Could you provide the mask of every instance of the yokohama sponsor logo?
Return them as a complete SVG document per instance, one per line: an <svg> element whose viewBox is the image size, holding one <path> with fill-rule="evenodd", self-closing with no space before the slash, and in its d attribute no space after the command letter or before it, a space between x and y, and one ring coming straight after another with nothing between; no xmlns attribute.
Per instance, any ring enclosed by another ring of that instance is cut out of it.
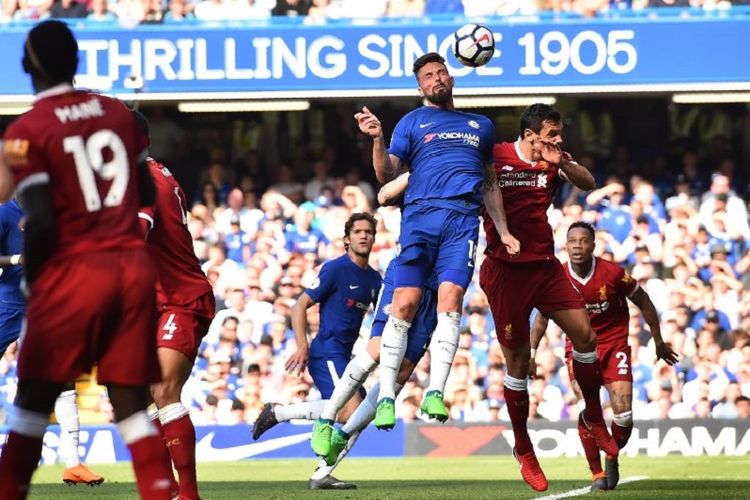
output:
<svg viewBox="0 0 750 500"><path fill-rule="evenodd" d="M425 135L424 139L424 143L428 143L437 138L441 140L460 140L464 143L479 148L480 137L476 134L465 132L441 132L439 133L430 133Z"/></svg>

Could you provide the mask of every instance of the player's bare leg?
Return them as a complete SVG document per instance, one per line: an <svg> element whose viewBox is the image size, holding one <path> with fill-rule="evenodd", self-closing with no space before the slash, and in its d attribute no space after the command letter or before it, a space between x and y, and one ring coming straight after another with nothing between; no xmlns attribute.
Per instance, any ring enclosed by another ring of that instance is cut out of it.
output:
<svg viewBox="0 0 750 500"><path fill-rule="evenodd" d="M429 385L420 409L423 413L441 422L445 422L449 416L443 400L445 386L458 346L461 311L464 289L460 286L450 282L444 282L439 285L438 294L437 323L430 346L430 372Z"/></svg>
<svg viewBox="0 0 750 500"><path fill-rule="evenodd" d="M592 475L592 491L599 490L608 489L608 483L606 475L601 463L601 454L594 437L586 426L583 420L582 415L585 406L580 388L576 380L572 380L571 385L574 393L579 404L579 414L577 426L579 435L587 462Z"/></svg>
<svg viewBox="0 0 750 500"><path fill-rule="evenodd" d="M151 393L158 410L158 418L164 433L164 438L171 461L178 473L179 481L179 494L181 498L195 500L199 499L197 481L195 450L196 443L195 430L187 410L181 402L180 397L183 386L188 379L192 369L193 362L179 351L160 346L157 350L162 373L162 381L151 386Z"/></svg>
<svg viewBox="0 0 750 500"><path fill-rule="evenodd" d="M529 404L527 376L529 371L530 359L530 344L528 340L524 345L513 349L501 345L507 366L507 372L504 383L504 394L515 440L513 454L519 462L522 476L525 482L536 491L545 491L548 487L548 482L540 466L534 451L527 427L527 423L529 415Z"/></svg>
<svg viewBox="0 0 750 500"><path fill-rule="evenodd" d="M116 424L121 437L131 452L133 468L135 472L137 486L141 498L160 500L172 500L169 481L172 471L167 468L168 454L156 429L149 419L146 411L148 390L146 386L141 387L123 386L108 384L107 389L114 410Z"/></svg>
<svg viewBox="0 0 750 500"><path fill-rule="evenodd" d="M48 418L54 407L55 401L66 384L62 383L19 379L18 390L8 425L10 432L0 457L0 498L7 500L21 500L27 497L31 478L41 458L42 444L48 422Z"/></svg>
<svg viewBox="0 0 750 500"><path fill-rule="evenodd" d="M395 425L395 388L397 375L406 351L408 331L417 312L422 292L421 288L413 287L400 287L395 289L391 307L391 312L383 332L380 349L380 386L378 398L378 406L374 422L379 429L391 430Z"/></svg>
<svg viewBox="0 0 750 500"><path fill-rule="evenodd" d="M609 393L611 406L614 414L614 418L611 428L613 438L621 450L625 447L631 435L633 426L632 413L632 383L629 381L616 381L605 385ZM605 456L605 469L607 476L608 489L614 489L617 485L619 481L619 469L618 456Z"/></svg>
<svg viewBox="0 0 750 500"><path fill-rule="evenodd" d="M86 465L82 463L78 454L79 442L80 424L74 383L69 383L64 389L55 402L54 412L60 428L60 444L58 448L58 454L65 462L66 468L63 473L62 481L70 485L85 484L91 486L99 485L104 481L103 477L91 471Z"/></svg>
<svg viewBox="0 0 750 500"><path fill-rule="evenodd" d="M613 457L618 455L619 449L607 429L603 417L599 392L602 385L602 377L600 365L596 352L596 337L589 323L587 312L584 308L555 311L548 315L566 334L570 339L573 345L573 371L578 382L586 405L583 415L584 423L596 440L597 444L604 452Z"/></svg>

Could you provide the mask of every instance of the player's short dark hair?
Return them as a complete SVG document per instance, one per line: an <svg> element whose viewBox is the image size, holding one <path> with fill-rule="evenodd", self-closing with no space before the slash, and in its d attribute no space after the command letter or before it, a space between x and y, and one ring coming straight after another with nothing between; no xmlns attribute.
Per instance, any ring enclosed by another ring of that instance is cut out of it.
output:
<svg viewBox="0 0 750 500"><path fill-rule="evenodd" d="M50 83L72 82L78 66L78 44L71 30L65 23L54 20L40 22L28 32L24 48L23 67L26 72L43 78Z"/></svg>
<svg viewBox="0 0 750 500"><path fill-rule="evenodd" d="M567 232L569 233L572 229L580 228L585 230L589 232L592 238L592 240L595 239L595 231L594 227L590 224L582 221L578 221L570 225Z"/></svg>
<svg viewBox="0 0 750 500"><path fill-rule="evenodd" d="M131 111L134 118L139 131L147 138L149 137L149 128L148 121L144 114L139 111L133 108Z"/></svg>
<svg viewBox="0 0 750 500"><path fill-rule="evenodd" d="M363 213L356 213L352 214L345 224L344 233L344 238L349 237L355 223L358 221L364 220L369 222L372 225L373 231L376 231L377 226L377 222L373 215L364 211Z"/></svg>
<svg viewBox="0 0 750 500"><path fill-rule="evenodd" d="M440 63L444 65L445 64L445 60L441 55L436 52L429 52L416 59L413 65L413 73L415 77L418 77L418 73L422 67L429 63L436 62Z"/></svg>
<svg viewBox="0 0 750 500"><path fill-rule="evenodd" d="M559 123L562 118L560 112L551 106L540 103L536 103L526 108L523 113L520 120L520 134L523 138L524 130L529 129L537 133L541 132L545 121L549 121L555 123Z"/></svg>

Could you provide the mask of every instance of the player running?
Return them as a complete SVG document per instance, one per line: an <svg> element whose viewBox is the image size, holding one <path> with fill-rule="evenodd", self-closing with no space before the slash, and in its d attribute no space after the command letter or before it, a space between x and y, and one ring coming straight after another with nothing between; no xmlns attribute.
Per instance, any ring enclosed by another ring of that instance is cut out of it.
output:
<svg viewBox="0 0 750 500"><path fill-rule="evenodd" d="M287 371L300 374L307 368L321 395L321 400L285 405L267 404L255 424L253 434L254 440L279 422L295 419L315 420L314 435L325 428L330 438L333 420L320 420L321 413L327 401L333 393L335 384L344 376L366 312L374 302L382 281L381 275L368 264L375 236L377 222L370 213L354 213L346 222L344 232L345 254L324 264L312 285L298 299L290 312L298 350L286 361ZM355 485L341 481L331 475L335 461L323 458L308 483L309 489L353 489ZM307 339L307 309L320 303L320 329L309 347ZM344 424L366 395L363 390L353 395L338 415L338 421ZM324 458L329 450L317 450L313 441L313 450ZM358 433L352 437L350 447L358 437Z"/></svg>
<svg viewBox="0 0 750 500"><path fill-rule="evenodd" d="M358 391L376 366L379 359L381 336L388 318L394 289L393 278L396 262L392 260L387 268L376 308L376 313L371 329L370 339L365 350L350 360L342 376L336 382L334 390L321 411L318 424L311 440L311 445L315 453L324 457L330 474L353 446L362 430L374 418L379 386L375 385L341 428L333 428L332 424L343 407ZM436 308L437 302L437 280L432 278L422 296L419 310L409 333L406 353L397 378L397 393L406 382L429 345L430 336L437 322ZM384 186L377 197L381 205L392 204L400 198L407 185L409 174L405 173ZM258 438L269 429L278 423L273 413L273 405L267 404L254 426L254 440Z"/></svg>
<svg viewBox="0 0 750 500"><path fill-rule="evenodd" d="M158 282L156 293L159 318L156 333L157 351L162 373L162 380L151 387L151 394L158 409L158 417L152 416L153 421L163 437L171 457L170 470L173 463L179 478L179 499L198 500L195 448L196 444L195 430L187 408L183 405L180 398L183 387L190 375L202 339L207 333L215 312L215 301L212 288L207 279L194 252L192 238L187 228L187 202L184 192L169 170L152 158L147 158L148 166L156 188L156 198L153 206L142 208L139 214L141 228L146 237L147 247L156 265ZM150 145L147 120L139 112L133 112L143 134L144 147ZM177 489L172 477L172 489Z"/></svg>
<svg viewBox="0 0 750 500"><path fill-rule="evenodd" d="M520 136L517 141L497 144L494 148L494 167L502 194L510 232L521 237L521 253L516 256L509 254L501 241L492 218L484 217L487 240L486 258L480 270L480 285L488 297L501 347L507 363L504 392L515 438L514 454L520 463L523 478L535 491L547 490L548 483L536 457L527 429L529 410L527 379L530 357L529 317L534 307L553 319L566 333L573 343L573 364L586 404L584 418L599 446L613 456L617 455L618 447L609 434L603 419L599 394L601 375L596 353L596 338L589 324L583 300L567 279L562 266L554 255L554 240L546 213L560 184L566 180L582 190L595 188L595 182L588 170L574 162L569 155L560 149L562 127L561 114L548 105L535 104L525 109L520 121Z"/></svg>
<svg viewBox="0 0 750 500"><path fill-rule="evenodd" d="M425 414L440 421L448 420L448 412L443 401L444 388L458 344L462 298L473 274L479 222L478 215L483 198L489 215L499 229L501 238L511 254L518 253L518 241L507 232L500 190L496 188L491 154L494 141L494 125L485 116L455 111L452 94L454 82L440 54L432 52L419 57L412 67L424 105L403 117L395 128L387 150L380 121L366 107L354 116L361 131L373 138L373 161L378 181L389 182L406 166L412 171L405 195L400 234L400 253L395 259L394 293L390 316L384 330L380 350L380 392L375 424L379 429L391 429L395 424L395 382L407 345L408 333L418 309L422 290L433 272L439 278L438 320L431 349L430 382L421 408Z"/></svg>
<svg viewBox="0 0 750 500"><path fill-rule="evenodd" d="M41 456L43 436L56 399L68 382L97 365L98 381L107 387L120 434L130 451L141 498L170 499L166 451L146 412L146 395L150 384L161 379L152 327L155 323L155 273L141 237L136 215L139 205L153 203L153 184L144 163L140 162L139 131L130 111L120 101L71 87L78 63L78 45L70 29L60 21L44 21L31 29L24 44L23 67L29 73L37 96L32 109L9 125L4 138L4 154L14 176L20 203L26 213L24 258L25 276L30 293L25 336L18 362L18 390L8 425L10 431L0 459L0 498L12 500L26 498L31 478Z"/></svg>
<svg viewBox="0 0 750 500"><path fill-rule="evenodd" d="M4 354L8 347L20 337L26 306L26 300L21 289L21 282L23 275L23 233L21 228L23 212L15 197L0 206L0 273L0 359ZM57 421L60 426L60 442L58 446L58 456L62 458L66 465L62 478L63 482L73 485L77 484L98 485L104 481L103 477L93 472L81 462L78 450L79 446L80 424L76 399L75 384L67 384L55 403L54 409Z"/></svg>
<svg viewBox="0 0 750 500"><path fill-rule="evenodd" d="M602 380L608 392L614 418L611 428L612 435L620 450L624 448L632 432L632 391L631 350L628 344L628 326L629 320L628 299L639 307L654 339L657 358L673 366L678 360L678 356L662 339L658 314L649 296L623 268L613 263L593 256L595 245L595 232L592 226L583 222L576 222L568 228L566 248L570 260L564 269L569 280L582 296L585 302L591 325L597 337L597 356L602 368ZM584 451L592 473L592 490L614 489L619 481L618 456L607 455L605 459L606 473L602 470L599 447L579 414L578 429ZM536 350L548 324L548 319L539 313L532 328L531 341L532 353ZM566 338L566 362L573 389L578 399L583 397L573 369L573 347L570 340ZM532 356L530 375L535 375L535 364Z"/></svg>

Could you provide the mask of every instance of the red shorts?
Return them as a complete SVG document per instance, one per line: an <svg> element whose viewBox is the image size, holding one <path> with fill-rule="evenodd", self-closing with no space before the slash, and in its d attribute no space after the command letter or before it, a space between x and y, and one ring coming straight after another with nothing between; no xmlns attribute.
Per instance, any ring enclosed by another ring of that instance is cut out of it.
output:
<svg viewBox="0 0 750 500"><path fill-rule="evenodd" d="M173 349L185 355L189 360L194 360L197 355L202 339L207 333L215 313L215 298L211 290L200 297L189 303L181 306L167 305L161 310L157 330L157 347Z"/></svg>
<svg viewBox="0 0 750 500"><path fill-rule="evenodd" d="M27 327L18 362L19 378L67 383L88 372L96 365L98 382L104 385L144 386L160 380L161 376L153 333L155 321L155 268L145 249L126 249L96 252L82 256L59 258L46 264L33 284L27 310Z"/></svg>
<svg viewBox="0 0 750 500"><path fill-rule="evenodd" d="M597 357L600 363L602 374L602 383L607 384L618 381L633 382L633 378L631 364L631 349L627 342L627 337L623 339L603 344L597 346ZM565 356L569 375L571 381L576 380L573 372L572 343L568 340L566 340Z"/></svg>
<svg viewBox="0 0 750 500"><path fill-rule="evenodd" d="M529 341L530 331L530 317L532 310L536 308L546 315L556 311L585 308L584 301L566 277L562 264L556 259L545 261L518 263L510 263L497 259L487 257L482 264L479 278L481 287L487 296L494 319L497 337L502 346L513 349L520 347Z"/></svg>

